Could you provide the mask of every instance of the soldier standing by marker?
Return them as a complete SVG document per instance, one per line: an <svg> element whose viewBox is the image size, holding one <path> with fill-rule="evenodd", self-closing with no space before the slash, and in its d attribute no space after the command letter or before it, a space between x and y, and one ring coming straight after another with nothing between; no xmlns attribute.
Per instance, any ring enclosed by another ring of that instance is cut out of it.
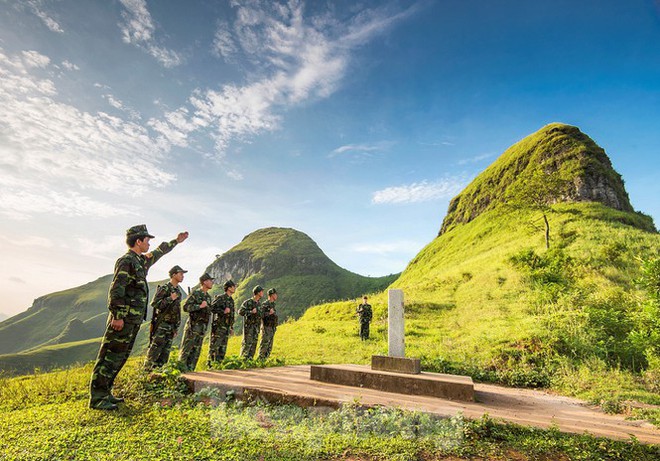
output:
<svg viewBox="0 0 660 461"><path fill-rule="evenodd" d="M367 296L363 296L363 303L359 304L357 310L357 314L359 318L360 328L360 337L362 341L369 339L369 332L370 322L372 319L372 306L368 304L368 300Z"/></svg>
<svg viewBox="0 0 660 461"><path fill-rule="evenodd" d="M183 308L184 311L189 313L189 317L186 323L182 340L179 360L188 371L194 371L200 355L203 341L209 321L210 313L211 298L208 292L212 287L214 279L206 272L200 278L200 287L192 292L185 302Z"/></svg>
<svg viewBox="0 0 660 461"><path fill-rule="evenodd" d="M256 351L261 321L261 315L259 301L263 296L263 288L258 285L253 288L253 297L243 302L238 312L244 319L244 324L243 337L240 354L242 358L246 358L253 359Z"/></svg>
<svg viewBox="0 0 660 461"><path fill-rule="evenodd" d="M181 305L182 294L179 284L184 280L184 275L187 271L176 265L169 270L170 281L164 285L159 287L151 304L153 308L152 320L150 327L150 342L144 366L146 372L162 366L168 361L173 340L177 334L181 319Z"/></svg>
<svg viewBox="0 0 660 461"><path fill-rule="evenodd" d="M279 296L275 288L270 288L267 293L269 298L262 304L262 320L261 339L259 357L260 360L265 360L269 357L272 350L274 336L278 323L278 319L275 307L275 302Z"/></svg>
<svg viewBox="0 0 660 461"><path fill-rule="evenodd" d="M235 316L235 310L234 301L232 297L236 289L236 285L231 279L224 283L223 288L225 293L217 296L213 301L211 308L212 313L211 334L208 365L210 366L212 362L221 362L224 358L226 354L226 350L229 337L233 332L233 327Z"/></svg>
<svg viewBox="0 0 660 461"><path fill-rule="evenodd" d="M117 404L123 400L112 395L111 391L116 377L130 355L142 321L146 319L148 296L148 285L146 279L148 271L159 259L188 238L188 232L180 232L175 239L160 244L157 249L149 253L150 239L155 237L148 232L145 224L130 227L126 232L126 243L130 250L116 261L113 278L108 295L108 307L110 311L108 322L90 381L90 408L105 410L114 410L118 408Z"/></svg>

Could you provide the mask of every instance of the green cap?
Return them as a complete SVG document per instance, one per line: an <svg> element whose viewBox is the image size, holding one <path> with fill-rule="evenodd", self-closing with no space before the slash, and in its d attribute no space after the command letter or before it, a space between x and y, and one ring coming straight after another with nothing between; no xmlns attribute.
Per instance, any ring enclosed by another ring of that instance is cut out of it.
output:
<svg viewBox="0 0 660 461"><path fill-rule="evenodd" d="M260 292L263 292L263 288L259 285L258 285L253 288L253 294L255 294L255 295Z"/></svg>
<svg viewBox="0 0 660 461"><path fill-rule="evenodd" d="M146 237L155 238L154 236L149 233L145 224L140 224L142 225L137 225L127 229L126 233L127 237L135 236L140 237Z"/></svg>
<svg viewBox="0 0 660 461"><path fill-rule="evenodd" d="M235 282L232 281L234 280L227 280L223 285L223 287L225 291L229 288L231 287L235 287L236 286Z"/></svg>
<svg viewBox="0 0 660 461"><path fill-rule="evenodd" d="M209 273L204 273L199 279L200 283L202 283L207 280L213 280L215 279L208 274Z"/></svg>
<svg viewBox="0 0 660 461"><path fill-rule="evenodd" d="M270 295L277 294L277 292L275 288L272 288L268 290L267 294L270 296Z"/></svg>
<svg viewBox="0 0 660 461"><path fill-rule="evenodd" d="M170 269L169 272L170 278L179 272L187 273L188 271L181 268L180 266L176 265Z"/></svg>

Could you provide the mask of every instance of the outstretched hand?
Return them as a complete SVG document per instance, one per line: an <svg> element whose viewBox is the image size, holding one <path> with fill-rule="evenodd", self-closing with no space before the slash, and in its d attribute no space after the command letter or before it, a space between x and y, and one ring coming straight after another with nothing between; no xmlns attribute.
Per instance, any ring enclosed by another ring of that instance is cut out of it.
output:
<svg viewBox="0 0 660 461"><path fill-rule="evenodd" d="M187 239L189 235L189 233L190 232L186 231L178 234L176 238L177 243L181 243Z"/></svg>

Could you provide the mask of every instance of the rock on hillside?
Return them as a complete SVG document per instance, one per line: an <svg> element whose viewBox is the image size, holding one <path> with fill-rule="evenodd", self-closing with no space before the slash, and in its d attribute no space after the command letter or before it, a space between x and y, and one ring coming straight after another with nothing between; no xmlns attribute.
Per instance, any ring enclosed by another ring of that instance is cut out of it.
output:
<svg viewBox="0 0 660 461"><path fill-rule="evenodd" d="M558 123L552 123L523 139L509 148L491 165L450 202L449 208L438 235L443 234L458 224L470 222L482 213L505 203L508 190L513 186L527 183L535 172L542 170L546 173L556 172L569 181L570 187L561 201L572 202L598 202L615 209L628 212L634 211L631 205L621 177L613 168L610 160L604 150L576 127Z"/></svg>

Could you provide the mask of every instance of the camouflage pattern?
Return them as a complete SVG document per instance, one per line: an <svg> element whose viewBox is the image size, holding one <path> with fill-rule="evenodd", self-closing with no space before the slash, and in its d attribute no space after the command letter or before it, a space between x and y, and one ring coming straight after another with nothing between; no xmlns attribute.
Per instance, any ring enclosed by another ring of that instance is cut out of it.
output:
<svg viewBox="0 0 660 461"><path fill-rule="evenodd" d="M117 375L124 365L132 349L142 321L146 319L148 292L146 277L149 269L164 255L171 251L177 244L176 239L169 242L163 242L152 252L141 255L130 250L116 261L114 275L108 294L108 306L110 313L102 342L92 374L90 382L90 407L97 407L109 402L113 385ZM124 325L121 331L115 331L110 324L111 320L124 319Z"/></svg>
<svg viewBox="0 0 660 461"><path fill-rule="evenodd" d="M369 303L364 303L359 305L357 309L357 313L359 317L360 329L360 336L361 340L365 340L369 339L369 332L370 322L372 319L372 307Z"/></svg>
<svg viewBox="0 0 660 461"><path fill-rule="evenodd" d="M157 367L161 367L168 361L173 339L177 332L180 325L181 317L180 307L182 296L181 288L173 286L170 280L166 285L159 287L151 304L153 308L153 315L150 327L150 342L145 363L145 369L150 370ZM171 294L176 294L177 298L173 300Z"/></svg>
<svg viewBox="0 0 660 461"><path fill-rule="evenodd" d="M262 317L261 340L260 346L259 359L265 360L270 356L272 349L274 337L278 322L278 317L275 308L275 301L266 300L262 305ZM270 309L273 309L274 313L270 315Z"/></svg>
<svg viewBox="0 0 660 461"><path fill-rule="evenodd" d="M226 354L227 345L233 326L235 319L235 308L233 298L226 293L223 293L215 298L211 307L212 314L211 333L209 355L209 363L214 362L221 362L224 358ZM227 307L230 311L226 315L224 312Z"/></svg>
<svg viewBox="0 0 660 461"><path fill-rule="evenodd" d="M243 302L238 312L240 315L244 317L244 324L243 337L240 354L242 358L246 358L253 359L256 352L260 326L261 324L261 313L259 303L252 298L251 298ZM254 308L256 308L256 313L254 314L250 311Z"/></svg>
<svg viewBox="0 0 660 461"><path fill-rule="evenodd" d="M198 289L193 291L184 303L183 310L189 313L189 317L186 323L183 335L179 357L179 361L183 363L186 369L190 371L194 371L200 355L203 341L210 318L210 312L211 300L210 295L201 289ZM203 308L199 306L206 300L207 307Z"/></svg>
<svg viewBox="0 0 660 461"><path fill-rule="evenodd" d="M145 370L149 371L155 368L161 367L168 362L174 337L176 336L178 329L175 325L164 322L159 324L158 324L152 336L144 366Z"/></svg>

